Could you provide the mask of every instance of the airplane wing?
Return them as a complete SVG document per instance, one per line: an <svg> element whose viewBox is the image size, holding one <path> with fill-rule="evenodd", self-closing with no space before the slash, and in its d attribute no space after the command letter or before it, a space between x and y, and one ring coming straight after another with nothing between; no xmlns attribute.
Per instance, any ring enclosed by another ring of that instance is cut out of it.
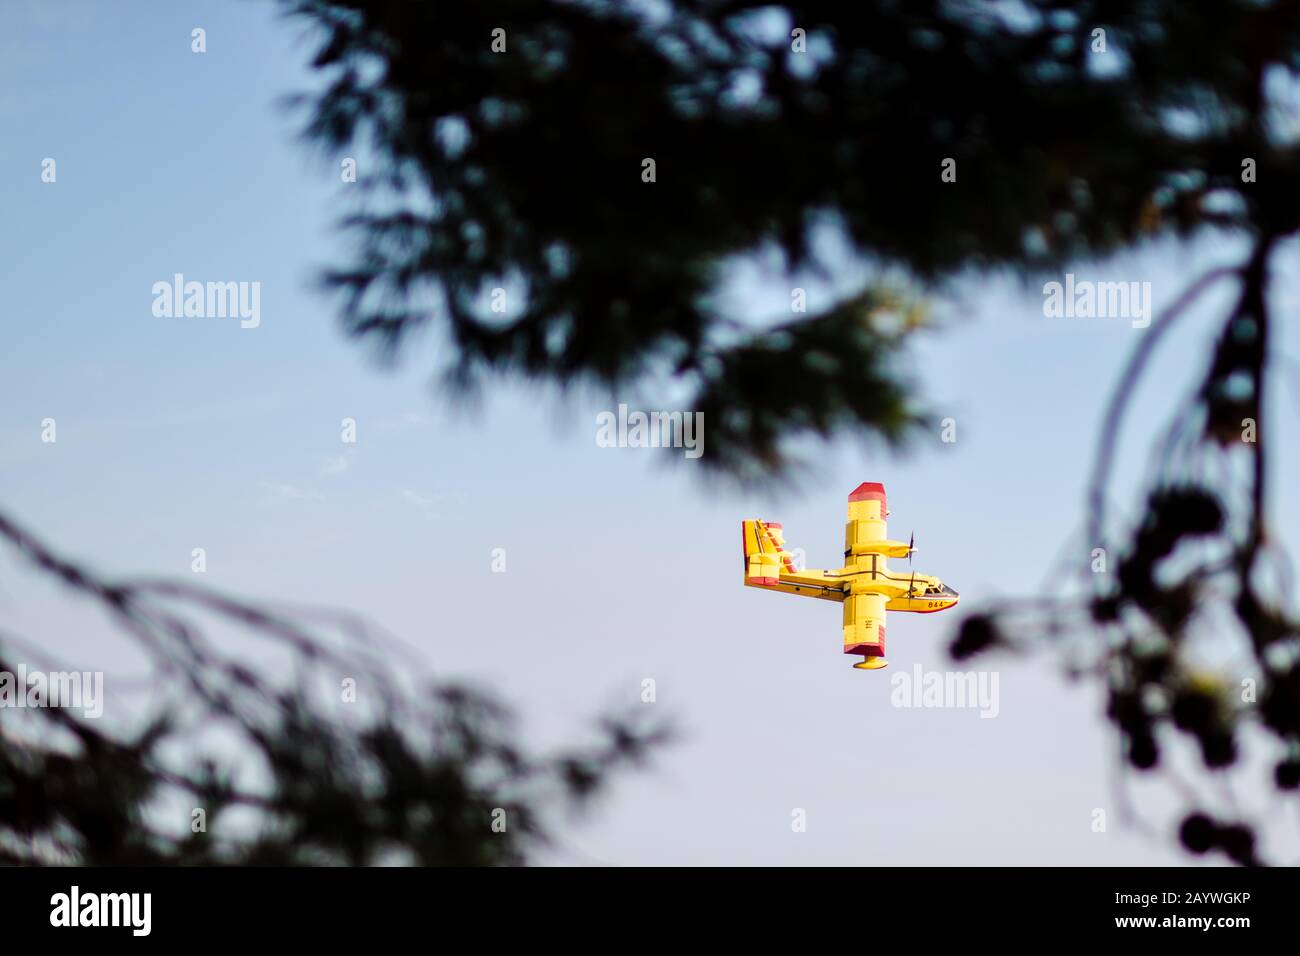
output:
<svg viewBox="0 0 1300 956"><path fill-rule="evenodd" d="M884 486L877 482L864 482L849 496L845 543L846 564L853 565L855 556L907 557L911 549L907 542L896 541L887 539L887 518L889 514ZM861 563L871 564L870 560Z"/></svg>
<svg viewBox="0 0 1300 956"><path fill-rule="evenodd" d="M860 573L856 586L851 585L844 604L843 617L843 653L863 655L867 664L872 658L884 658L886 609L888 599L885 595L868 590L868 584L873 585L889 574L885 559L892 556L906 556L909 547L904 543L891 541L887 539L887 498L883 484L876 482L864 482L849 495L845 539L845 563L847 571Z"/></svg>
<svg viewBox="0 0 1300 956"><path fill-rule="evenodd" d="M843 653L883 659L885 653L886 613L887 598L883 595L868 593L850 594L844 600L843 621Z"/></svg>

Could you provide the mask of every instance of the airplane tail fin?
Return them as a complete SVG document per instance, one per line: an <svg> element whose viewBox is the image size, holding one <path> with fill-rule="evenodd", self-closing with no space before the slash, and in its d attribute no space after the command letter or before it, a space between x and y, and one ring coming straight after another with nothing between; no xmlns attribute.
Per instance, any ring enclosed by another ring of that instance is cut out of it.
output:
<svg viewBox="0 0 1300 956"><path fill-rule="evenodd" d="M742 524L743 545L745 566L745 585L769 586L778 584L782 569L794 571L791 555L784 548L783 530L781 524L757 520L744 520Z"/></svg>

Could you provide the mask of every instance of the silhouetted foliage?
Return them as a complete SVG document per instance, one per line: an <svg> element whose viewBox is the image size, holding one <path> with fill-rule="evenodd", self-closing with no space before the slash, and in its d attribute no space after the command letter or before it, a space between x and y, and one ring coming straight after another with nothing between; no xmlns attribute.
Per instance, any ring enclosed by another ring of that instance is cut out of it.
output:
<svg viewBox="0 0 1300 956"><path fill-rule="evenodd" d="M95 602L150 655L157 684L172 691L137 730L109 717L87 718L64 706L0 711L0 863L75 864L338 864L517 865L553 839L547 816L593 797L614 769L641 762L666 733L643 722L605 718L592 744L545 756L527 752L507 709L483 692L446 682L411 688L387 665L388 649L354 616L335 614L322 626L310 616L243 603L192 585L150 580L108 582L56 556L33 537L0 515L0 538L82 596ZM286 650L292 680L274 684L259 667L220 651L200 623L204 611ZM20 641L0 634L0 673L15 672L10 655ZM348 678L356 683L356 701L344 699L338 688ZM344 631L341 647L328 632Z"/></svg>
<svg viewBox="0 0 1300 956"><path fill-rule="evenodd" d="M913 306L883 308L901 273L908 300L953 278L1003 268L1026 276L1165 236L1229 235L1250 242L1248 261L1202 275L1144 335L1107 416L1087 513L1089 544L1120 556L1107 574L1088 574L1089 599L1049 601L1045 612L1016 619L1006 612L966 622L953 650L959 658L1026 636L1076 634L1093 654L1084 669L1105 682L1128 764L1142 771L1160 766L1167 727L1195 740L1208 771L1234 766L1243 725L1257 723L1280 753L1275 782L1291 791L1300 754L1300 655L1284 589L1263 584L1265 561L1279 558L1265 527L1270 253L1300 225L1297 157L1284 96L1300 61L1300 16L1294 3L1068 2L753 3L740 0L459 4L345 0L283 0L284 9L320 35L314 65L331 79L323 94L306 97L308 139L329 152L369 147L365 209L347 223L358 243L354 263L333 273L348 330L397 349L411 330L429 323L449 334L451 382L467 388L493 372L559 383L686 385L718 435L704 465L746 480L778 477L790 462L790 442L847 428L899 443L917 420L897 348L918 323ZM1207 287L1233 279L1241 288L1191 407L1176 410L1144 514L1129 531L1106 521L1105 495L1122 413L1155 345ZM818 253L818 230L834 232L868 274L861 287L789 321L736 321L716 301L719 280L738 256L779 254L786 270L846 268L844 259ZM1236 668L1259 682L1258 704L1243 705L1201 668L1194 642L1211 605L1229 610L1233 625L1213 624L1219 643L1246 651ZM1200 815L1183 828L1187 847L1254 862L1249 826ZM511 310L492 312L491 289L509 290ZM1259 426L1259 442L1242 439L1246 422ZM654 160L654 181L642 179L644 160ZM948 159L956 181L940 179Z"/></svg>

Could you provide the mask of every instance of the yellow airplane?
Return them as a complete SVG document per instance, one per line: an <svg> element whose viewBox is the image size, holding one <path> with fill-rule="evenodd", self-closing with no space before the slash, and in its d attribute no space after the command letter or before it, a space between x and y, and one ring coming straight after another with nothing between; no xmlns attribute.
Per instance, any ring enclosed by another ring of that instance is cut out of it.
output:
<svg viewBox="0 0 1300 956"><path fill-rule="evenodd" d="M796 569L790 552L785 548L782 524L751 519L742 522L746 586L843 603L843 631L844 653L864 656L854 668L870 670L884 668L885 619L887 611L934 613L957 605L959 593L932 575L890 572L886 558L912 558L914 539L906 543L886 539L886 494L883 484L865 481L849 495L845 542L845 566L835 570Z"/></svg>

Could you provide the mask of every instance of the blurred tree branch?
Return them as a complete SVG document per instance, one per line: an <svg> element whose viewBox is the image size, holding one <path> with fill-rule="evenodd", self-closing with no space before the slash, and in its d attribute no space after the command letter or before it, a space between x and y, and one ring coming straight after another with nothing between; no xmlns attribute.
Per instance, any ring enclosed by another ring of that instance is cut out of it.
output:
<svg viewBox="0 0 1300 956"><path fill-rule="evenodd" d="M496 865L524 863L535 849L553 842L546 814L589 799L621 767L640 764L667 733L640 720L604 718L594 743L545 756L526 752L508 710L485 694L451 682L412 688L388 670L383 648L357 619L338 614L332 625L349 634L341 647L318 625L188 584L150 581L107 581L56 554L27 531L0 514L0 537L36 566L100 607L143 648L172 694L135 730L82 716L65 706L1 711L6 725L0 735L0 862L114 864L353 864ZM261 675L262 667L219 651L199 621L202 610L287 651L292 680L273 682ZM23 646L11 635L0 635L0 672L13 671L12 650ZM347 677L357 682L360 703L344 702L338 688ZM193 809L204 811L204 829L191 827Z"/></svg>

